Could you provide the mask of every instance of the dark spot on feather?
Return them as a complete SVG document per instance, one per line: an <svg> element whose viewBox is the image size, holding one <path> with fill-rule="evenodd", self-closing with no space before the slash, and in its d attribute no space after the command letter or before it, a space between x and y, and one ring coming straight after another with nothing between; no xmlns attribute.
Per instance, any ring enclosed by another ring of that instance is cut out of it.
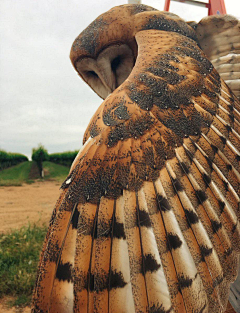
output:
<svg viewBox="0 0 240 313"><path fill-rule="evenodd" d="M158 10L146 5L141 4L137 5L138 4L134 5L136 4L132 5L131 10L131 15L135 15L146 11L158 11Z"/></svg>
<svg viewBox="0 0 240 313"><path fill-rule="evenodd" d="M172 210L171 209L170 205L168 201L165 197L164 197L158 194L157 195L157 200L161 210L165 212L166 211Z"/></svg>
<svg viewBox="0 0 240 313"><path fill-rule="evenodd" d="M64 263L62 263L61 260L57 267L56 278L60 281L65 281L72 282L72 264L68 263L70 262Z"/></svg>
<svg viewBox="0 0 240 313"><path fill-rule="evenodd" d="M178 190L179 192L183 191L183 188L181 184L178 179L173 179L173 184L177 192Z"/></svg>
<svg viewBox="0 0 240 313"><path fill-rule="evenodd" d="M161 303L160 307L159 304L155 305L156 304L152 304L154 305L149 308L149 313L169 313L173 311L173 307L170 307L167 311Z"/></svg>
<svg viewBox="0 0 240 313"><path fill-rule="evenodd" d="M117 125L117 121L116 118L113 113L111 109L107 110L107 111L103 113L102 119L105 125L109 126L113 126Z"/></svg>
<svg viewBox="0 0 240 313"><path fill-rule="evenodd" d="M172 130L175 134L181 138L185 136L195 136L200 133L200 127L202 123L202 117L199 116L201 115L195 115L196 119L200 118L198 122L193 121L194 117L193 114L191 120L189 119L184 115L180 112L181 114L176 118L175 116L171 115L167 118L161 120L161 121L164 125Z"/></svg>
<svg viewBox="0 0 240 313"><path fill-rule="evenodd" d="M214 288L220 284L223 280L223 276L219 275L220 276L217 276L215 280L213 282L213 286Z"/></svg>
<svg viewBox="0 0 240 313"><path fill-rule="evenodd" d="M232 122L234 122L234 115L233 114L229 114L229 117Z"/></svg>
<svg viewBox="0 0 240 313"><path fill-rule="evenodd" d="M202 203L207 200L207 196L205 192L201 190L196 190L196 193L198 198L200 202L201 203Z"/></svg>
<svg viewBox="0 0 240 313"><path fill-rule="evenodd" d="M90 136L93 138L97 136L100 132L100 130L96 125L95 123L91 126L90 131Z"/></svg>
<svg viewBox="0 0 240 313"><path fill-rule="evenodd" d="M223 201L219 200L218 199L218 204L220 209L221 215L223 211L224 210L225 204Z"/></svg>
<svg viewBox="0 0 240 313"><path fill-rule="evenodd" d="M148 114L145 114L135 120L129 120L128 124L123 123L112 128L112 129L109 133L108 138L106 144L110 147L116 146L119 141L129 138L139 138L152 128L155 123L155 119Z"/></svg>
<svg viewBox="0 0 240 313"><path fill-rule="evenodd" d="M117 288L122 288L127 284L124 280L123 274L120 272L115 271L117 270L113 270L112 272L111 270L110 277L110 289Z"/></svg>
<svg viewBox="0 0 240 313"><path fill-rule="evenodd" d="M189 169L185 163L184 162L180 162L180 164L186 174L190 173L189 172Z"/></svg>
<svg viewBox="0 0 240 313"><path fill-rule="evenodd" d="M213 102L215 102L219 99L217 94L214 92L206 88L205 87L204 92L212 101Z"/></svg>
<svg viewBox="0 0 240 313"><path fill-rule="evenodd" d="M131 91L129 95L130 99L138 105L141 109L146 110L151 110L153 105L153 99L152 94L146 91L138 90L135 86Z"/></svg>
<svg viewBox="0 0 240 313"><path fill-rule="evenodd" d="M123 105L121 105L115 109L114 113L118 119L126 120L130 118L129 113L128 115L127 107Z"/></svg>
<svg viewBox="0 0 240 313"><path fill-rule="evenodd" d="M238 222L232 227L232 233L234 233L235 232L237 228Z"/></svg>
<svg viewBox="0 0 240 313"><path fill-rule="evenodd" d="M216 154L218 151L218 149L215 145L211 144L211 148L212 148L214 153Z"/></svg>
<svg viewBox="0 0 240 313"><path fill-rule="evenodd" d="M94 239L98 238L98 233L97 224L96 220L97 220L95 216L94 226L92 230L92 236Z"/></svg>
<svg viewBox="0 0 240 313"><path fill-rule="evenodd" d="M185 209L184 211L188 221L190 224L194 224L198 223L199 219L197 215L194 211L190 211Z"/></svg>
<svg viewBox="0 0 240 313"><path fill-rule="evenodd" d="M200 245L200 249L201 253L204 258L210 255L211 254L213 249L212 248L208 248L208 247L204 245Z"/></svg>
<svg viewBox="0 0 240 313"><path fill-rule="evenodd" d="M221 230L222 226L221 222L216 221L212 220L211 219L212 228L214 233L216 233L220 228Z"/></svg>
<svg viewBox="0 0 240 313"><path fill-rule="evenodd" d="M204 173L203 176L204 181L209 185L211 182L211 177L208 175Z"/></svg>
<svg viewBox="0 0 240 313"><path fill-rule="evenodd" d="M160 267L161 265L157 263L157 262L152 254L146 254L148 255L144 255L143 260L143 273L147 272L148 271L152 272L157 271Z"/></svg>
<svg viewBox="0 0 240 313"><path fill-rule="evenodd" d="M240 160L240 155L236 155L236 159L238 163Z"/></svg>
<svg viewBox="0 0 240 313"><path fill-rule="evenodd" d="M144 26L143 24L142 30L152 29L163 30L172 32L176 32L180 34L188 37L194 40L196 40L196 35L192 28L187 25L184 21L179 20L177 21L173 19L170 19L164 16L166 14L151 14L147 21L147 22Z"/></svg>
<svg viewBox="0 0 240 313"><path fill-rule="evenodd" d="M233 248L232 247L228 248L225 252L225 255L228 256L230 256L232 254L233 250Z"/></svg>
<svg viewBox="0 0 240 313"><path fill-rule="evenodd" d="M193 279L188 277L189 276L184 276L183 274L179 276L178 277L179 286L181 289L186 288L191 286L193 282Z"/></svg>
<svg viewBox="0 0 240 313"><path fill-rule="evenodd" d="M229 110L231 111L235 110L234 109L233 105L228 105Z"/></svg>
<svg viewBox="0 0 240 313"><path fill-rule="evenodd" d="M222 136L220 136L220 138L224 145L226 144L226 138Z"/></svg>
<svg viewBox="0 0 240 313"><path fill-rule="evenodd" d="M77 38L74 42L72 48L74 51L83 49L90 54L93 55L95 54L99 45L99 35L105 28L109 24L102 18L104 17L99 17L90 24Z"/></svg>
<svg viewBox="0 0 240 313"><path fill-rule="evenodd" d="M222 180L224 187L225 191L228 191L228 186L229 188L228 182L227 182L224 180Z"/></svg>
<svg viewBox="0 0 240 313"><path fill-rule="evenodd" d="M171 249L175 249L174 250L180 247L181 247L182 243L182 242L178 235L172 233L168 233L167 235L167 239L169 246L170 251Z"/></svg>
<svg viewBox="0 0 240 313"><path fill-rule="evenodd" d="M232 165L231 164L227 164L227 170L230 171L232 170Z"/></svg>
<svg viewBox="0 0 240 313"><path fill-rule="evenodd" d="M122 239L126 239L125 230L124 232L124 227L123 223L115 222L114 224L113 233L113 237L115 238Z"/></svg>
<svg viewBox="0 0 240 313"><path fill-rule="evenodd" d="M107 273L103 270L102 270L98 272L94 272L96 273L92 275L92 278L93 284L91 284L91 288L94 288L89 290L99 292L101 292L109 287L109 274Z"/></svg>
<svg viewBox="0 0 240 313"><path fill-rule="evenodd" d="M232 132L232 127L228 125L226 125L226 128L228 132Z"/></svg>
<svg viewBox="0 0 240 313"><path fill-rule="evenodd" d="M170 71L164 63L163 65L163 61L161 58L161 61L158 60L155 67L150 67L145 70L147 71L155 75L155 76L163 78L167 83L168 84L175 85L186 79L186 76L180 75L175 72L176 70L176 68L174 68L174 71ZM155 86L150 86L145 79L145 84L150 87L154 87ZM156 84L162 83L161 81L157 80L156 79ZM152 77L148 79L154 80ZM163 88L158 88L158 90L161 90ZM147 77L146 74L145 77ZM157 86L155 87L160 87L158 86ZM162 92L164 92L163 89ZM156 95L157 97L157 92Z"/></svg>
<svg viewBox="0 0 240 313"><path fill-rule="evenodd" d="M211 169L213 168L213 162L210 158L206 156L207 157L205 157L208 164Z"/></svg>
<svg viewBox="0 0 240 313"><path fill-rule="evenodd" d="M88 272L89 280L89 290L92 291L94 290L94 274L90 273L90 275Z"/></svg>
<svg viewBox="0 0 240 313"><path fill-rule="evenodd" d="M139 214L139 221L141 226L144 226L148 228L151 227L151 223L148 212L138 209L140 210L138 210Z"/></svg>
<svg viewBox="0 0 240 313"><path fill-rule="evenodd" d="M76 208L73 214L71 222L72 223L72 227L73 229L77 229L78 224L79 212L77 208Z"/></svg>

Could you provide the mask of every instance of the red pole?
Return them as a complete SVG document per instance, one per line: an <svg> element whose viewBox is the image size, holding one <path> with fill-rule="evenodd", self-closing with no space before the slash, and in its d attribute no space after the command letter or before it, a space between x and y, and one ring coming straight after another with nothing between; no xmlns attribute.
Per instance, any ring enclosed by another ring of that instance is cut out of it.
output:
<svg viewBox="0 0 240 313"><path fill-rule="evenodd" d="M209 0L210 6L209 10L208 15L224 14L228 13L226 11L224 0Z"/></svg>
<svg viewBox="0 0 240 313"><path fill-rule="evenodd" d="M170 1L171 0L165 0L164 11L169 11Z"/></svg>

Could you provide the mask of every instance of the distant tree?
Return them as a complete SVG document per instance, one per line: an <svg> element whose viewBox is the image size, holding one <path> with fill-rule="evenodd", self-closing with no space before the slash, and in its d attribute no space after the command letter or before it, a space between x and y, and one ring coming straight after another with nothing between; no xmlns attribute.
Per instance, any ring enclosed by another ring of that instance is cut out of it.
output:
<svg viewBox="0 0 240 313"><path fill-rule="evenodd" d="M37 164L40 176L42 179L44 176L43 167L42 162L48 160L49 158L47 150L45 149L43 145L39 144L38 148L33 148L32 151L32 160L36 162Z"/></svg>

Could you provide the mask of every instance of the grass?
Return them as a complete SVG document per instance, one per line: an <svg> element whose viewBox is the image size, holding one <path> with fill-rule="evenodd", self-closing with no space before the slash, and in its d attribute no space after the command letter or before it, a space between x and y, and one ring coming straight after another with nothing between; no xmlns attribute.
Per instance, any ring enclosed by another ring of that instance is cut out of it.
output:
<svg viewBox="0 0 240 313"><path fill-rule="evenodd" d="M43 163L44 173L45 171L45 176L44 178L45 180L52 179L62 182L63 182L69 173L69 167L68 167L50 162L48 161L44 161Z"/></svg>
<svg viewBox="0 0 240 313"><path fill-rule="evenodd" d="M39 227L34 225L20 228L20 230L16 230L11 233L0 235L0 297L11 296L15 299L8 304L16 306L25 306L30 304L32 292L35 282L37 267L42 246L47 230L47 226Z"/></svg>
<svg viewBox="0 0 240 313"><path fill-rule="evenodd" d="M45 176L42 180L39 175L37 168L36 163L32 161L27 161L29 162L24 162L12 167L0 171L0 186L20 186L24 183L32 183L36 180L41 180L41 181L48 180L55 180L62 183L67 176L69 172L69 167L57 164L47 161L43 162L43 166L45 174Z"/></svg>
<svg viewBox="0 0 240 313"><path fill-rule="evenodd" d="M7 186L9 185L14 186L19 186L24 182L30 182L28 178L29 178L29 173L32 166L32 162L30 161L26 161L28 162L24 162L12 167L5 169L0 172L0 186Z"/></svg>

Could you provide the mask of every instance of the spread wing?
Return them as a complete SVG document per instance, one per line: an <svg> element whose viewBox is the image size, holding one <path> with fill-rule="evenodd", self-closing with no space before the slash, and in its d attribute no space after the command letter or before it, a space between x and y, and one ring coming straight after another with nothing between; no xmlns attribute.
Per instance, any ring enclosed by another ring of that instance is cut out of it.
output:
<svg viewBox="0 0 240 313"><path fill-rule="evenodd" d="M229 284L236 276L239 248L239 181L240 139L239 135L240 105L236 97L219 76L217 72L194 41L179 34L153 30L145 30L137 33L138 55L135 66L128 79L103 102L92 119L85 134L84 144L77 157L67 178L62 186L63 191L55 207L41 257L34 297L34 312L224 312L228 298Z"/></svg>
<svg viewBox="0 0 240 313"><path fill-rule="evenodd" d="M196 31L198 39L203 50L207 56L221 76L239 99L240 99L240 21L236 18L232 16L228 15L218 15L207 17L201 20L196 27Z"/></svg>

